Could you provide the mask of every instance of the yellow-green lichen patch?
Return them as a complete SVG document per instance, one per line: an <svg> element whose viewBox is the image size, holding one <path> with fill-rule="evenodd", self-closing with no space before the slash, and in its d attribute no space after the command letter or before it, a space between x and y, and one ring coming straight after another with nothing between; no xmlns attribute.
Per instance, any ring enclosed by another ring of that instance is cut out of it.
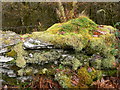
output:
<svg viewBox="0 0 120 90"><path fill-rule="evenodd" d="M24 57L27 53L23 48L23 46L22 48L23 43L18 43L20 44L15 45L13 49L13 51L14 49L16 53L17 52L16 65L19 67L24 67L26 65L26 61L25 61Z"/></svg>
<svg viewBox="0 0 120 90"><path fill-rule="evenodd" d="M10 40L3 40L5 44L9 45L11 42Z"/></svg>
<svg viewBox="0 0 120 90"><path fill-rule="evenodd" d="M55 80L59 81L59 84L64 88L71 88L72 86L71 81L71 77L67 75L62 72L58 72L60 73L56 73L55 78Z"/></svg>
<svg viewBox="0 0 120 90"><path fill-rule="evenodd" d="M34 53L36 52L33 53L33 57L27 57L27 58L26 62L29 63L35 63L40 64L41 62L45 62L43 63L47 62L45 61L50 62L48 61L52 62L59 59L61 55L62 54L57 51L53 50L47 51L45 50L40 52L38 53L39 52Z"/></svg>
<svg viewBox="0 0 120 90"><path fill-rule="evenodd" d="M115 61L115 57L112 55L108 55L107 57L102 60L102 65L103 69L108 69L114 67Z"/></svg>

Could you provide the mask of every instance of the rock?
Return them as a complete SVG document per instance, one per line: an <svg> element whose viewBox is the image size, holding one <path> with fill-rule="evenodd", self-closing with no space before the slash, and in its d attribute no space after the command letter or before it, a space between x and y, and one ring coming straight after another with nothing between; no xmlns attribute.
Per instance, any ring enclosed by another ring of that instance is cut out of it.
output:
<svg viewBox="0 0 120 90"><path fill-rule="evenodd" d="M50 62L54 62L54 61L59 59L61 56L63 52L58 52L58 50L54 50L56 49L52 50L43 50L39 52L35 52L33 53L33 57L30 57L30 56L26 58L27 63L36 63L41 64L41 65L46 63L47 61L47 63Z"/></svg>
<svg viewBox="0 0 120 90"><path fill-rule="evenodd" d="M30 39L26 41L25 41L23 45L26 49L46 49L53 48L53 45L48 43L44 43L38 40Z"/></svg>
<svg viewBox="0 0 120 90"><path fill-rule="evenodd" d="M14 60L14 58L10 57L0 56L0 62L8 62Z"/></svg>
<svg viewBox="0 0 120 90"><path fill-rule="evenodd" d="M23 82L27 81L31 81L32 80L32 76L20 76L22 77L17 77L17 80L21 80Z"/></svg>
<svg viewBox="0 0 120 90"><path fill-rule="evenodd" d="M20 36L14 32L10 31L0 31L0 35L1 33L0 38L1 44L0 49L10 46L14 45L21 41L20 38Z"/></svg>
<svg viewBox="0 0 120 90"><path fill-rule="evenodd" d="M65 58L63 56L63 60L61 60L61 64L65 65L69 65L72 66L73 70L77 70L78 67L82 66L82 63L79 61L81 60L79 60L73 56L67 55L66 57L64 54Z"/></svg>
<svg viewBox="0 0 120 90"><path fill-rule="evenodd" d="M0 49L0 54L8 52L8 49L7 48L4 48Z"/></svg>
<svg viewBox="0 0 120 90"><path fill-rule="evenodd" d="M16 74L12 71L14 70L9 70L7 73L8 76L11 77L16 77Z"/></svg>

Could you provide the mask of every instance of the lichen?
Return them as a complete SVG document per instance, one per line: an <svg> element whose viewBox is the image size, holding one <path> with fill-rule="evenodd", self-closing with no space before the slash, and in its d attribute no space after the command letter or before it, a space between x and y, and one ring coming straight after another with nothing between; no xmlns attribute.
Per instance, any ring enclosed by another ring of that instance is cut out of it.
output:
<svg viewBox="0 0 120 90"><path fill-rule="evenodd" d="M96 59L96 60L89 62L91 63L91 67L92 66L96 69L102 69L102 63L101 59Z"/></svg>
<svg viewBox="0 0 120 90"><path fill-rule="evenodd" d="M24 58L25 55L27 55L27 52L23 49L22 45L24 44L22 43L18 43L20 44L15 45L13 49L16 53L17 52L16 65L19 67L24 67L26 64L26 60Z"/></svg>
<svg viewBox="0 0 120 90"><path fill-rule="evenodd" d="M47 51L49 50L46 50L42 51L38 53L39 52L33 53L33 57L27 57L27 58L26 62L29 63L35 63L40 64L48 62L54 62L54 61L59 59L62 53L58 52L60 51L55 50L51 50Z"/></svg>
<svg viewBox="0 0 120 90"><path fill-rule="evenodd" d="M114 68L115 58L113 55L108 55L107 57L102 60L102 67L103 69L107 69Z"/></svg>
<svg viewBox="0 0 120 90"><path fill-rule="evenodd" d="M62 72L58 72L60 73L56 73L55 76L55 80L59 81L59 84L64 88L71 88L72 87L71 83L71 79L70 76L68 76Z"/></svg>
<svg viewBox="0 0 120 90"><path fill-rule="evenodd" d="M67 57L61 61L61 64L66 65L72 66L73 71L74 70L77 70L78 68L78 67L82 66L82 63L80 62L81 61L76 58L71 56L69 56Z"/></svg>

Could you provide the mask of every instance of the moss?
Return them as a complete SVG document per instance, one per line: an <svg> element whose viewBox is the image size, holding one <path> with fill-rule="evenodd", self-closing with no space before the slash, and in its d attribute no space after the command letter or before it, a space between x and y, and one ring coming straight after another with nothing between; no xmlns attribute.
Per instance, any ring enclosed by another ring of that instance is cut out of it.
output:
<svg viewBox="0 0 120 90"><path fill-rule="evenodd" d="M67 35L67 33L64 35L52 34L44 32L42 33L33 33L33 38L40 39L38 40L45 41L51 43L55 45L55 47L59 47L64 48L72 47L76 50L78 50L78 51L83 49L86 45L88 43L87 39L82 36L81 34L69 33Z"/></svg>
<svg viewBox="0 0 120 90"><path fill-rule="evenodd" d="M97 70L93 68L90 68L93 70L90 72L89 73L93 81L95 81L99 79L99 81L102 77L102 71L101 70Z"/></svg>
<svg viewBox="0 0 120 90"><path fill-rule="evenodd" d="M31 34L25 34L23 35L19 36L23 38L27 38L31 37Z"/></svg>
<svg viewBox="0 0 120 90"><path fill-rule="evenodd" d="M91 38L90 41L90 45L89 43L90 48L97 51L101 51L101 50L105 49L105 44L103 39L95 37L96 38Z"/></svg>
<svg viewBox="0 0 120 90"><path fill-rule="evenodd" d="M80 51L87 46L89 46L94 52L94 50L98 52L102 52L103 50L107 51L107 47L109 46L110 48L111 46L114 41L113 39L114 35L115 34L110 34L110 30L109 30L110 28L113 32L115 30L114 28L109 26L105 26L102 28L96 27L99 26L92 21L92 20L87 17L83 16L79 16L81 17L74 19L67 21L69 22L55 24L46 30L47 31L42 32L38 32L32 33L32 37L35 38L36 38L43 41L49 42L53 44L57 47L65 48L69 47L73 47L76 51ZM96 30L98 30L109 32L105 35L100 35L100 37L94 37L92 36L94 31ZM90 44L89 42L90 40ZM107 31L106 30L107 28Z"/></svg>
<svg viewBox="0 0 120 90"><path fill-rule="evenodd" d="M100 38L102 38L105 42L106 45L111 47L113 44L117 43L116 40L115 35L113 34L109 34L105 35L101 35Z"/></svg>
<svg viewBox="0 0 120 90"><path fill-rule="evenodd" d="M103 56L105 56L106 57L107 55L111 54L111 52L114 48L111 47L111 46L113 42L112 43L110 43L111 45L108 45L108 43L105 42L105 40L103 38L98 38L98 37L92 38L90 39L89 47L91 48L89 50L91 49L92 50L94 51L94 54L95 52L98 52L104 55ZM115 43L115 42L114 43Z"/></svg>
<svg viewBox="0 0 120 90"><path fill-rule="evenodd" d="M85 67L82 68L78 70L79 82L80 86L81 84L90 85L93 81L93 80Z"/></svg>
<svg viewBox="0 0 120 90"><path fill-rule="evenodd" d="M61 28L62 24L60 23L58 23L51 26L51 27L47 29L48 32L54 34L56 34L60 29L61 31L62 26Z"/></svg>
<svg viewBox="0 0 120 90"><path fill-rule="evenodd" d="M19 76L23 76L24 74L24 69L21 69L17 71L17 72Z"/></svg>
<svg viewBox="0 0 120 90"><path fill-rule="evenodd" d="M25 67L27 68L23 68L17 71L19 76L30 75L32 75L35 70L31 67Z"/></svg>
<svg viewBox="0 0 120 90"><path fill-rule="evenodd" d="M15 51L16 50L11 50L10 52L6 53L6 55L12 57L16 58L17 54Z"/></svg>
<svg viewBox="0 0 120 90"><path fill-rule="evenodd" d="M96 24L91 20L87 17L83 16L79 16L81 17L74 19L67 21L69 22L61 23L62 24L58 23L60 24L55 24L51 27L47 29L47 33L48 32L55 34L56 32L56 34L61 31L70 32L74 32L75 31L79 32L80 30L84 31L84 29L87 29L88 31L96 28L97 26L97 24Z"/></svg>
<svg viewBox="0 0 120 90"><path fill-rule="evenodd" d="M101 72L107 76L117 76L117 70L104 70Z"/></svg>
<svg viewBox="0 0 120 90"><path fill-rule="evenodd" d="M98 28L102 31L104 31L110 33L115 33L113 32L117 30L117 29L111 26L106 26L105 24L102 28Z"/></svg>
<svg viewBox="0 0 120 90"><path fill-rule="evenodd" d="M108 60L109 62L108 57L111 53L113 57L116 53L114 44L115 42L115 37L113 33L111 33L117 30L110 26L104 26L106 25L100 26L97 25L97 24L87 17L83 16L81 16L78 18L70 20L67 22L63 23L59 23L55 24L43 32L33 32L30 36L34 39L41 40L41 41L53 44L55 48L58 48L67 49L71 48L75 50L75 52L81 52L76 54L79 54L77 55L72 55L76 57L74 58L76 59L72 60L67 59L70 61L65 60L61 62L60 60L60 62L65 65L72 65L73 69L77 69L80 66L84 64L88 64L89 66L90 56L92 56L94 54L99 53L102 58L94 61L90 63L91 65L92 66L97 69L104 68L106 63L108 64L107 67L113 67L107 62ZM34 57L32 58L28 58L27 63L41 63L41 61L53 61L59 57L53 57L56 55L60 56L62 54L54 54L54 53L50 51L51 52L46 52L34 53ZM92 36L95 34L94 31L98 31L103 33L104 34L98 34L97 37ZM80 54L81 53L86 55L80 56L79 56ZM105 35L103 32L106 32ZM111 63L113 59L112 60L110 60Z"/></svg>

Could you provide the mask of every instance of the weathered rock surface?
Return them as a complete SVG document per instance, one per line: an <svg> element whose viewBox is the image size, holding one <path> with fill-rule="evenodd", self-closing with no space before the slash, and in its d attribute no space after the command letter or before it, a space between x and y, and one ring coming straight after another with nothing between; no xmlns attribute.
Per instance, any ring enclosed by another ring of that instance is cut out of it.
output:
<svg viewBox="0 0 120 90"><path fill-rule="evenodd" d="M14 60L14 58L10 57L8 57L0 56L0 62L8 62Z"/></svg>
<svg viewBox="0 0 120 90"><path fill-rule="evenodd" d="M20 41L20 36L17 34L11 31L0 31L0 56L1 54L0 58L0 62L8 62L12 60L13 60L15 59L11 57L1 56L3 55L7 52L9 52L11 47L12 46L20 42L21 40Z"/></svg>
<svg viewBox="0 0 120 90"><path fill-rule="evenodd" d="M0 35L1 33L0 38L1 44L0 49L4 48L8 46L14 45L21 41L20 38L20 36L14 32L10 31L0 31Z"/></svg>
<svg viewBox="0 0 120 90"><path fill-rule="evenodd" d="M42 42L39 40L35 40L31 38L30 39L24 42L23 46L27 49L47 49L54 48L53 45L53 44L46 43Z"/></svg>

